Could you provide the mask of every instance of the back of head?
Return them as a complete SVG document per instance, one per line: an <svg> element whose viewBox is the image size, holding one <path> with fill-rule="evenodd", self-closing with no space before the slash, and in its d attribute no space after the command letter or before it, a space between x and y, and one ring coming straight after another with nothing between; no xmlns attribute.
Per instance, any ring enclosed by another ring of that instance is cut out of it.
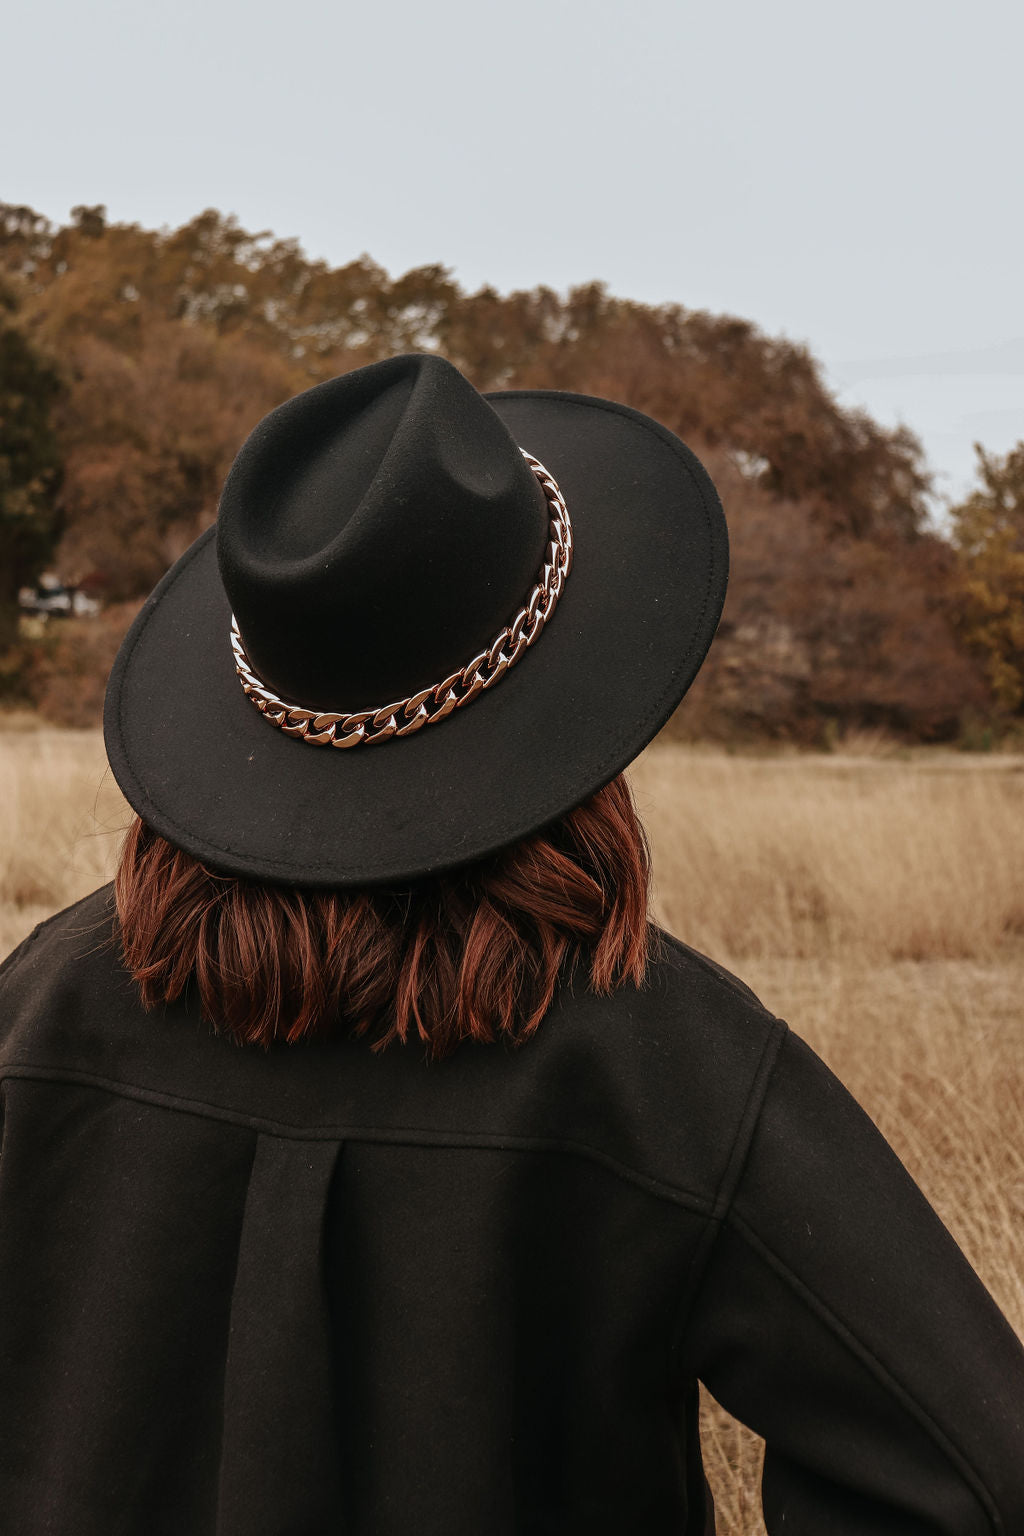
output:
<svg viewBox="0 0 1024 1536"><path fill-rule="evenodd" d="M481 395L442 357L416 355L375 364L310 389L271 413L243 444L225 485L217 521L166 574L127 634L108 686L104 725L110 766L139 819L125 845L116 889L125 957L150 1005L194 989L207 1018L247 1044L296 1039L341 1025L386 1041L418 1037L441 1056L461 1040L527 1039L550 1004L559 978L583 967L597 991L644 978L649 857L622 772L673 712L707 652L724 600L728 561L724 518L711 481L689 449L657 422L617 403L552 390Z"/></svg>

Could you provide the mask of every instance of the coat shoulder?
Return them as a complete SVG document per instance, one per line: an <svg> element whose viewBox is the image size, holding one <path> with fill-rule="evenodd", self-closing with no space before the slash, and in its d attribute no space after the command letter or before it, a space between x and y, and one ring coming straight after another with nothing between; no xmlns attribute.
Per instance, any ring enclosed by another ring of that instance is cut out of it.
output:
<svg viewBox="0 0 1024 1536"><path fill-rule="evenodd" d="M602 998L578 985L562 998L522 1053L530 1063L538 1101L553 1083L572 1083L574 1091L556 1094L562 1124L572 1123L575 1142L602 1147L618 1162L643 1172L667 1188L690 1192L697 1204L710 1209L733 1158L742 1156L761 1104L773 1064L787 1029L743 982L715 962L658 929L644 986L626 986Z"/></svg>
<svg viewBox="0 0 1024 1536"><path fill-rule="evenodd" d="M125 982L116 939L113 885L108 883L39 924L0 964L0 1048L27 1044L26 1034L31 1028L31 1019L44 1016L70 993L81 995L96 990L107 994L114 979Z"/></svg>
<svg viewBox="0 0 1024 1536"><path fill-rule="evenodd" d="M651 956L645 983L640 989L625 988L607 1000L619 1015L628 1014L632 1020L631 1049L642 1049L653 1031L668 1038L683 1059L690 1062L698 1055L721 1063L736 1053L756 1060L761 1054L767 1041L785 1027L747 984L719 963L657 927L652 930Z"/></svg>
<svg viewBox="0 0 1024 1536"><path fill-rule="evenodd" d="M753 990L737 976L709 957L689 946L675 936L660 928L653 928L654 938L652 964L664 966L679 980L692 982L698 975L704 978L709 986L723 988L748 1009L765 1021L776 1021L774 1017Z"/></svg>
<svg viewBox="0 0 1024 1536"><path fill-rule="evenodd" d="M0 997L5 995L24 961L30 956L44 955L51 960L74 963L75 958L85 959L95 947L96 941L113 941L115 906L113 884L108 883L42 921L0 962Z"/></svg>

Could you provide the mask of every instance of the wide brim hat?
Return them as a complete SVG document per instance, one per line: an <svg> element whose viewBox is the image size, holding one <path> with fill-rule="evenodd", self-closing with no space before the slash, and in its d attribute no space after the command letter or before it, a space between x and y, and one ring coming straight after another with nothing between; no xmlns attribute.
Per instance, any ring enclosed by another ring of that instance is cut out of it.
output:
<svg viewBox="0 0 1024 1536"><path fill-rule="evenodd" d="M629 764L667 721L695 676L715 633L727 588L728 548L724 516L712 482L691 449L652 418L612 401L554 390L478 394L455 368L437 357L416 355L366 367L307 391L269 414L243 445L225 486L216 525L197 539L155 588L124 639L108 684L103 729L112 772L131 806L157 832L217 872L294 885L400 884L471 861L527 836L587 799Z"/></svg>

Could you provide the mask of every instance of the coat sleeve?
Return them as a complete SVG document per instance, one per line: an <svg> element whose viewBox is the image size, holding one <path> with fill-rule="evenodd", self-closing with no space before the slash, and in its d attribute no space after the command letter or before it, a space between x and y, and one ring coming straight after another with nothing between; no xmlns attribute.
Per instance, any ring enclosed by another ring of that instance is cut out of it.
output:
<svg viewBox="0 0 1024 1536"><path fill-rule="evenodd" d="M764 1438L766 1446L762 1493L767 1531L773 1536L1014 1536L1024 1531L1024 1353L1018 1340L958 1247L872 1122L813 1052L795 1036L785 1036L736 1188L725 1213L679 1346L684 1373L700 1377L723 1406Z"/></svg>

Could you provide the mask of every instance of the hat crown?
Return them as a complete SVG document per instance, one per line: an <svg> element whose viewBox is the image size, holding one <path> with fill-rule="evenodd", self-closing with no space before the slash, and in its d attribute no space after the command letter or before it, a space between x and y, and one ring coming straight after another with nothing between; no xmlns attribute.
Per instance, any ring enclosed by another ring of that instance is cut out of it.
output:
<svg viewBox="0 0 1024 1536"><path fill-rule="evenodd" d="M219 509L217 539L221 576L254 669L280 694L310 708L353 711L394 701L443 680L484 648L524 601L541 568L550 518L543 492L499 416L452 365L433 355L410 355L367 366L308 390L270 413L247 438L227 478Z"/></svg>

